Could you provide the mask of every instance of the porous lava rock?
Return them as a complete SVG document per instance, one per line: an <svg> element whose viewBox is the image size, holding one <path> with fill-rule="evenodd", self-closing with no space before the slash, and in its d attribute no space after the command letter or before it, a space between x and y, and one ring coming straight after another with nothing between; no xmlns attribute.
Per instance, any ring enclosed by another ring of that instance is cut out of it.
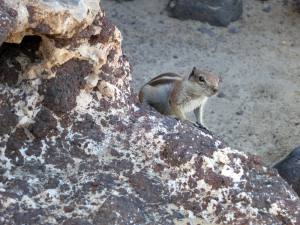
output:
<svg viewBox="0 0 300 225"><path fill-rule="evenodd" d="M207 22L212 25L221 26L226 26L232 22L237 20L241 17L243 10L243 4L242 0L170 0L167 8L171 16L180 19L189 19L198 20L203 22Z"/></svg>
<svg viewBox="0 0 300 225"><path fill-rule="evenodd" d="M121 49L121 35L118 29L108 21L96 0L23 0L1 0L0 15L7 13L11 7L15 10L9 19L11 27L3 30L0 37L5 37L5 43L1 43L5 51L1 51L0 86L0 223L5 225L24 224L78 224L82 225L97 224L253 224L300 224L300 201L296 194L274 169L264 167L257 157L230 148L207 130L163 116L146 107L139 106L130 88L130 66Z"/></svg>

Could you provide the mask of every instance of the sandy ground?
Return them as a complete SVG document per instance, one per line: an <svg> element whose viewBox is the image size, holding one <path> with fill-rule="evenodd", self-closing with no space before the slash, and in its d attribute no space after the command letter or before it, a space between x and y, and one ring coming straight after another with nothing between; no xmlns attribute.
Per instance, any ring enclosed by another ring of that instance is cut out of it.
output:
<svg viewBox="0 0 300 225"><path fill-rule="evenodd" d="M210 99L206 105L204 119L206 126L214 132L232 147L260 155L266 164L270 165L284 156L300 143L300 13L296 12L290 1L274 0L263 3L257 0L245 0L243 17L238 21L232 24L227 28L214 27L197 21L182 21L168 17L165 8L168 0L137 0L121 3L111 0L102 0L101 3L105 10L108 17L119 27L123 35L123 48L133 67L133 86L136 93L141 85L152 77L164 72L176 72L182 74L188 74L194 66L212 71L220 75L222 79L221 90L219 95Z"/></svg>

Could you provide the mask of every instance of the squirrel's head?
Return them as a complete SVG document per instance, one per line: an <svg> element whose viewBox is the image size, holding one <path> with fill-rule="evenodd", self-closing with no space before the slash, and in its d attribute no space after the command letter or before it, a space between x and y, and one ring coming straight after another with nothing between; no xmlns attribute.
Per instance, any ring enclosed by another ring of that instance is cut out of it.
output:
<svg viewBox="0 0 300 225"><path fill-rule="evenodd" d="M197 95L197 92L200 93L204 94L203 93L207 96L211 96L217 93L219 88L219 77L216 75L206 71L199 70L195 67L194 67L188 78L189 84L190 82L190 87L192 88L196 95Z"/></svg>

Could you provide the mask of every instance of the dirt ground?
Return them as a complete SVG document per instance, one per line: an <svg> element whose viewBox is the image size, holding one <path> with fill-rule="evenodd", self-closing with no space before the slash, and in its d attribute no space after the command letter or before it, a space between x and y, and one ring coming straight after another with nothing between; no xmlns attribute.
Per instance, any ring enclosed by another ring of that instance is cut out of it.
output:
<svg viewBox="0 0 300 225"><path fill-rule="evenodd" d="M112 0L102 0L101 4L104 8L108 17L116 24L123 34L123 48L133 67L133 89L137 92L141 85L152 77L164 72L174 72L184 75L190 72L193 65L219 74L222 79L221 90L219 95L210 99L206 105L204 119L205 125L234 148L260 155L266 164L271 165L300 144L300 21L300 12L296 11L292 4L291 0L271 0L263 2L256 0L244 0L244 10L242 18L227 28L215 27L196 21L182 21L168 17L165 7L169 0L137 0L126 2L119 2Z"/></svg>

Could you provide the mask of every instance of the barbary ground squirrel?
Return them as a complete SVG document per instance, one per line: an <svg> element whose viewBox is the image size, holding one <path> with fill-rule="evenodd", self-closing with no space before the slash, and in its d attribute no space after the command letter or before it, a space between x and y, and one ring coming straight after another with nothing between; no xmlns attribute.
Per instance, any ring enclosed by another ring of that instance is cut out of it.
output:
<svg viewBox="0 0 300 225"><path fill-rule="evenodd" d="M212 73L200 70L194 67L189 76L183 77L174 73L164 73L152 79L142 87L139 93L139 99L141 103L147 104L155 108L159 112L165 115L169 115L182 120L187 120L186 113L193 111L196 117L198 123L203 124L203 107L208 97L209 97L217 93L219 86L219 77Z"/></svg>

